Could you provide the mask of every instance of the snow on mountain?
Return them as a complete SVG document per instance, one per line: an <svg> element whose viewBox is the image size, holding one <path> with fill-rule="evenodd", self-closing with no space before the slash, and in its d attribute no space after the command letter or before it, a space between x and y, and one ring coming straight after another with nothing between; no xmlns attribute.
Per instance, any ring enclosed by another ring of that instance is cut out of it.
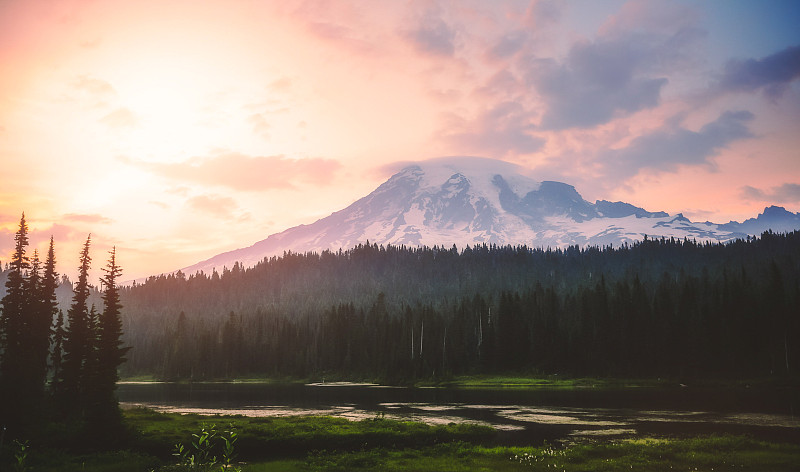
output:
<svg viewBox="0 0 800 472"><path fill-rule="evenodd" d="M269 256L282 254L286 251L299 252L347 249L368 241L372 243L413 246L455 245L460 248L473 244L526 245L533 247L559 247L631 243L645 237L670 237L722 242L758 234L770 228L779 232L800 229L800 213L791 213L780 207L769 207L759 216L741 223L694 223L681 215L671 216L663 212L651 212L627 203L600 200L592 204L583 199L573 186L558 182L532 180L518 165L486 158L457 157L436 159L410 165L394 175L372 192L349 206L311 224L294 227L273 235L249 247L227 252L183 269L183 273L208 272L232 266L236 261L248 268Z"/></svg>

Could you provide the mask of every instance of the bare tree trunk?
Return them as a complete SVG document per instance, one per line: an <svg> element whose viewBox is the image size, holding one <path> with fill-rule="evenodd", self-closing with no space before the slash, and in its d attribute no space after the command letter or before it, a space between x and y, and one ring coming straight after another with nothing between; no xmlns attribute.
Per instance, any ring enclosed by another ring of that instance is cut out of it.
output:
<svg viewBox="0 0 800 472"><path fill-rule="evenodd" d="M414 357L414 334L413 325L412 323L411 330L411 358L413 361Z"/></svg>
<svg viewBox="0 0 800 472"><path fill-rule="evenodd" d="M421 327L420 342L420 347L419 354L420 358L422 357L423 353L423 349L424 329L424 321L423 319Z"/></svg>
<svg viewBox="0 0 800 472"><path fill-rule="evenodd" d="M785 361L787 375L789 372L789 363L788 348L787 335L785 331L784 332L784 341Z"/></svg>
<svg viewBox="0 0 800 472"><path fill-rule="evenodd" d="M444 376L446 361L446 339L447 329L445 326L443 339L442 360L442 373Z"/></svg>

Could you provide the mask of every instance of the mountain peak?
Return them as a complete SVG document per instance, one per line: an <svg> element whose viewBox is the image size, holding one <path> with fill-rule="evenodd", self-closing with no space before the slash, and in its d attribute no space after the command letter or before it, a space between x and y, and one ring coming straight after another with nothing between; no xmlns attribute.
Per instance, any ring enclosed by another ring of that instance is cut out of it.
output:
<svg viewBox="0 0 800 472"><path fill-rule="evenodd" d="M449 156L425 161L410 163L404 167L390 179L412 178L417 180L422 188L427 188L431 187L440 188L453 178L460 178L469 182L472 187L481 188L492 187L494 178L499 175L506 181L515 193L523 195L538 188L540 183L530 178L521 166L501 160L467 156Z"/></svg>
<svg viewBox="0 0 800 472"><path fill-rule="evenodd" d="M792 215L792 213L786 210L784 207L772 205L773 206L766 207L762 213L758 216L759 218L764 217L768 218L779 217L784 217L788 215Z"/></svg>
<svg viewBox="0 0 800 472"><path fill-rule="evenodd" d="M595 203L587 202L572 185L560 182L534 180L526 169L508 162L485 158L452 156L419 162L408 162L374 191L345 208L313 223L288 229L246 248L228 252L184 269L184 273L209 272L238 262L246 268L264 259L287 251L300 252L347 249L368 241L383 245L467 247L478 244L521 245L536 247L559 247L632 243L645 237L672 237L721 242L761 233L769 227L777 231L800 228L800 214L793 214L780 207L769 207L757 218L741 223L732 222L725 225L692 222L681 214L671 217L663 212L654 213L627 203L599 200Z"/></svg>

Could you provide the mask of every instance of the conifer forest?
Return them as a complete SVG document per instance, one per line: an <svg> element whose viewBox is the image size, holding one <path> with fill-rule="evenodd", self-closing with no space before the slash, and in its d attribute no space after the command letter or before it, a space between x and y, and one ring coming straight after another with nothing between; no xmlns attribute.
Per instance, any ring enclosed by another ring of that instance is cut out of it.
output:
<svg viewBox="0 0 800 472"><path fill-rule="evenodd" d="M6 272L5 294L0 301L0 414L2 430L17 434L40 428L43 423L60 423L99 442L108 439L107 433L120 430L122 421L115 393L119 367L125 360L125 354L129 348L122 346L122 327L118 280L122 270L116 262L116 252L112 250L101 281L103 288L101 293L89 283L91 235L87 238L80 255L79 277L73 288L73 298L65 316L57 301L57 290L62 283L56 270L55 244L52 237L43 263L37 251L29 252L28 227L23 213L14 239L15 248ZM92 294L102 297L102 310L88 304Z"/></svg>
<svg viewBox="0 0 800 472"><path fill-rule="evenodd" d="M722 244L700 243L691 240L651 239L623 247L547 249L483 245L459 249L455 247L409 248L363 244L346 251L285 255L268 259L249 269L237 265L210 273L161 275L121 289L125 345L134 347L122 369L128 375L149 374L161 379L230 379L243 376L286 377L335 376L401 383L464 374L509 372L585 376L697 378L752 378L797 374L800 366L800 232L781 234L766 232L759 237Z"/></svg>

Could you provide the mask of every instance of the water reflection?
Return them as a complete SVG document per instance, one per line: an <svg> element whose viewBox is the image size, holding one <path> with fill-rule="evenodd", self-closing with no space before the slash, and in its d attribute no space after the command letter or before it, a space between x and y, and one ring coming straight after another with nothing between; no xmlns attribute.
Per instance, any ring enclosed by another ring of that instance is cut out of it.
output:
<svg viewBox="0 0 800 472"><path fill-rule="evenodd" d="M146 406L160 411L209 415L239 415L251 417L274 417L300 415L323 415L359 420L381 416L391 419L422 422L428 424L468 423L492 426L502 432L510 443L528 443L543 440L583 441L597 438L706 433L733 433L800 443L800 419L790 414L761 411L751 405L749 411L704 410L679 407L707 405L702 394L697 402L684 395L677 404L669 405L658 392L618 392L598 391L568 392L483 390L475 391L435 389L382 388L373 384L321 384L299 385L249 384L120 384L118 394L124 407Z"/></svg>

